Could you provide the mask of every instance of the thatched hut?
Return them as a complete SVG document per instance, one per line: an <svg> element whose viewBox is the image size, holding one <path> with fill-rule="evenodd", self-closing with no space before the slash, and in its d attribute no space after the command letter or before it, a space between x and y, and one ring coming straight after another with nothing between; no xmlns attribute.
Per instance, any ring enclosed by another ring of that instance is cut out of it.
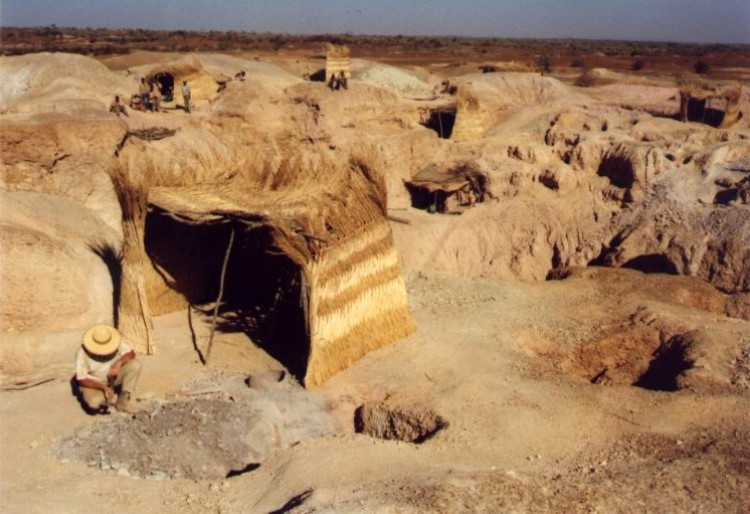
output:
<svg viewBox="0 0 750 514"><path fill-rule="evenodd" d="M722 128L728 128L734 125L742 116L739 106L741 94L741 87L739 83L728 85L723 85L703 83L685 83L680 88L680 118L682 122L693 121L710 124Z"/></svg>
<svg viewBox="0 0 750 514"><path fill-rule="evenodd" d="M350 49L345 46L327 43L325 46L326 56L325 83L329 82L332 76L338 76L342 71L347 79L351 79L350 62Z"/></svg>
<svg viewBox="0 0 750 514"><path fill-rule="evenodd" d="M183 81L187 81L191 90L191 102L197 102L208 100L216 95L219 84L217 78L208 73L199 59L193 56L171 62L159 64L149 68L145 73L145 77L149 82L154 81L158 82L165 97L174 97L175 100L180 101L181 97L179 93ZM227 80L231 77L220 77Z"/></svg>
<svg viewBox="0 0 750 514"><path fill-rule="evenodd" d="M431 165L422 170L410 180L406 182L406 186L411 196L413 207L439 213L458 214L490 197L488 177L483 173L475 163L462 163L450 168L442 170L435 165Z"/></svg>
<svg viewBox="0 0 750 514"><path fill-rule="evenodd" d="M234 179L224 183L152 188L148 191L149 213L145 228L145 251L153 266L144 272L149 309L156 315L216 301L217 289L224 290L219 328L246 331L252 339L289 368L307 386L317 385L370 351L410 334L414 330L403 278L386 215L385 186L381 177L364 160L353 159L347 167L330 166L320 172L307 172L287 163L261 180ZM225 287L219 285L219 278L226 270Z"/></svg>
<svg viewBox="0 0 750 514"><path fill-rule="evenodd" d="M482 107L478 96L468 86L461 86L458 90L456 105L455 123L452 132L451 139L455 141L474 141L482 138L491 124L493 118L487 106Z"/></svg>

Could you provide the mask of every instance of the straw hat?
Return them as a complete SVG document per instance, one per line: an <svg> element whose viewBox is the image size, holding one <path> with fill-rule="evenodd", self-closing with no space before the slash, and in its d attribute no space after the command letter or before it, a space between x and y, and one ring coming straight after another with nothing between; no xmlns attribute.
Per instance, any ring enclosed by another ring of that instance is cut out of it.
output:
<svg viewBox="0 0 750 514"><path fill-rule="evenodd" d="M93 327L86 332L83 337L83 346L90 354L98 356L103 356L113 354L118 350L122 337L115 327L105 324L101 324Z"/></svg>

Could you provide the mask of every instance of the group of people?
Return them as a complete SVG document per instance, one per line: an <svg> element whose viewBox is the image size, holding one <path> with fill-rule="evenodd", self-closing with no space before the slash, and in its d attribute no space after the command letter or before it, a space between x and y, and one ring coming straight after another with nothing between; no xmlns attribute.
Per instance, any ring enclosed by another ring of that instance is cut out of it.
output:
<svg viewBox="0 0 750 514"><path fill-rule="evenodd" d="M338 74L332 73L328 83L328 86L331 90L348 89L348 81L344 72L345 71L340 71Z"/></svg>
<svg viewBox="0 0 750 514"><path fill-rule="evenodd" d="M153 79L148 81L142 76L138 93L131 97L130 107L142 111L147 111L158 112L161 110L162 90L158 81ZM122 115L129 116L126 108L119 95L115 95L115 98L110 106L109 110L118 116ZM183 99L183 105L185 112L191 113L191 91L187 81L183 81L181 91ZM171 101L171 91L167 99Z"/></svg>

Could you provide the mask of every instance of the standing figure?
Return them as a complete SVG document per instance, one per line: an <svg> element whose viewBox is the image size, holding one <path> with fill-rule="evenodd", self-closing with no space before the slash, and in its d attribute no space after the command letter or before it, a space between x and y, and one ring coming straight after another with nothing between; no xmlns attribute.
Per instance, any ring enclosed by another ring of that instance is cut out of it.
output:
<svg viewBox="0 0 750 514"><path fill-rule="evenodd" d="M141 105L143 110L149 109L149 104L150 88L144 77L141 77L141 83L139 89L139 93L141 100Z"/></svg>
<svg viewBox="0 0 750 514"><path fill-rule="evenodd" d="M161 90L159 85L157 81L153 80L150 86L150 94L149 98L151 103L151 107L152 111L159 112L160 110Z"/></svg>
<svg viewBox="0 0 750 514"><path fill-rule="evenodd" d="M184 103L184 108L187 113L191 112L190 102L191 92L189 87L187 81L183 81L182 92Z"/></svg>
<svg viewBox="0 0 750 514"><path fill-rule="evenodd" d="M337 81L337 84L336 89L339 89L340 87L344 89L348 89L348 81L345 75L344 71L340 71Z"/></svg>
<svg viewBox="0 0 750 514"><path fill-rule="evenodd" d="M76 380L84 406L89 412L106 414L113 403L118 390L117 402L113 405L119 411L133 414L136 410L131 402L141 371L141 364L136 355L117 329L109 325L102 324L93 327L84 334L82 344L76 356Z"/></svg>

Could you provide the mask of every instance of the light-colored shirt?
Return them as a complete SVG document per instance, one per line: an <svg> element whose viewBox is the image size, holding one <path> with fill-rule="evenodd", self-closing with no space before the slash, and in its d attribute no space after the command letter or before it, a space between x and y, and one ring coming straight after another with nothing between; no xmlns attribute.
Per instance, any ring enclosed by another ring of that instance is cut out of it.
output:
<svg viewBox="0 0 750 514"><path fill-rule="evenodd" d="M184 98L190 98L191 93L189 88L187 85L183 85L182 88L182 94Z"/></svg>
<svg viewBox="0 0 750 514"><path fill-rule="evenodd" d="M133 350L123 337L116 353L110 360L103 362L92 359L86 352L83 347L79 348L76 358L76 380L89 379L105 384L107 383L107 375L113 364L120 358Z"/></svg>

